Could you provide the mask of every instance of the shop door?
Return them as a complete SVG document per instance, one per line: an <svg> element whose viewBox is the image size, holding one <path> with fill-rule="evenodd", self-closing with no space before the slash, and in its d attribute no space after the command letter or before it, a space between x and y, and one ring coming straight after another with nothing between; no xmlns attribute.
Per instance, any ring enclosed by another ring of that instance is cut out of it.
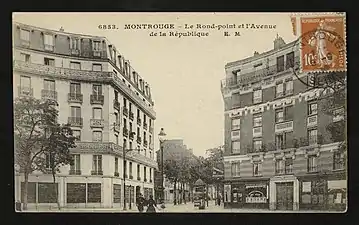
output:
<svg viewBox="0 0 359 225"><path fill-rule="evenodd" d="M279 210L293 210L293 182L286 182L284 183L277 183L276 186L276 209Z"/></svg>

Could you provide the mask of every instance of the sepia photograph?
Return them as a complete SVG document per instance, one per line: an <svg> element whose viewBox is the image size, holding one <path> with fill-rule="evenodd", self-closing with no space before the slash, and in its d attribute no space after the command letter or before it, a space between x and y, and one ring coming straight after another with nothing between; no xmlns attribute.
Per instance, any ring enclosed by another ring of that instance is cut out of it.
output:
<svg viewBox="0 0 359 225"><path fill-rule="evenodd" d="M12 19L14 156L14 210L19 213L27 212L78 213L346 213L348 205L347 162L347 67L346 14L341 12L295 13L148 13L100 12L96 13L44 12L13 12Z"/></svg>

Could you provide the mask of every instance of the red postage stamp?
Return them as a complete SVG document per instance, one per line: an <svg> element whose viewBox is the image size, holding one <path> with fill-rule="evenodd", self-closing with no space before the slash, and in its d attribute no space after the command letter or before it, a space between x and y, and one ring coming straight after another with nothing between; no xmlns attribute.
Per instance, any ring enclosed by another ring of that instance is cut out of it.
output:
<svg viewBox="0 0 359 225"><path fill-rule="evenodd" d="M303 72L320 72L327 71L331 72L338 71L346 71L346 55L345 16L335 16L326 15L320 16L304 17L300 18L301 34L301 66Z"/></svg>

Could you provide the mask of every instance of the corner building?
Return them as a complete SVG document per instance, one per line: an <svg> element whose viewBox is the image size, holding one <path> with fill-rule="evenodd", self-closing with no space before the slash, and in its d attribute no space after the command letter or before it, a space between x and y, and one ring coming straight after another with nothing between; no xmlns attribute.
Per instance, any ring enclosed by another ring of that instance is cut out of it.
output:
<svg viewBox="0 0 359 225"><path fill-rule="evenodd" d="M226 77L221 84L221 89L225 105L225 150L224 163L225 167L224 192L224 205L228 208L261 208L273 210L298 210L302 209L313 210L345 210L346 206L347 185L346 178L346 154L338 151L338 142L331 141L331 135L326 128L327 124L343 121L343 107L335 110L340 113L331 116L323 112L324 100L317 101L319 90L308 87L312 74L299 73L299 50L294 42L286 44L280 36L274 40L274 49L260 54L255 52L253 56L245 59L229 63L225 67Z"/></svg>
<svg viewBox="0 0 359 225"><path fill-rule="evenodd" d="M18 23L13 23L13 68L14 98L21 96L32 96L38 99L53 99L58 102L59 118L59 123L69 123L77 137L76 148L71 150L74 161L74 165L63 166L60 173L56 174L56 185L52 184L52 175L35 171L29 176L28 203L28 209L38 209L56 207L57 198L62 207L95 208L123 208L123 193L126 192L126 204L134 206L136 195L141 192L147 197L154 192L154 170L157 166L154 159L153 144L154 122L156 118L150 87L131 66L129 62L120 53L106 38L88 35L68 33L61 31L49 30ZM21 196L24 178L23 174L16 173L15 180L15 201L22 201ZM125 163L123 163L123 149L136 149L127 153ZM126 188L123 184L123 169L125 167Z"/></svg>

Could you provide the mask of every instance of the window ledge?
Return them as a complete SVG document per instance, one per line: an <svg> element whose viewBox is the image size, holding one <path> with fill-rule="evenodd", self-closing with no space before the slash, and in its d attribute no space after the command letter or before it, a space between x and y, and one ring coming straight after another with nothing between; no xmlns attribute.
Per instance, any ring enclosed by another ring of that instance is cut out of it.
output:
<svg viewBox="0 0 359 225"><path fill-rule="evenodd" d="M308 174L315 174L319 173L319 171L307 171Z"/></svg>
<svg viewBox="0 0 359 225"><path fill-rule="evenodd" d="M263 177L263 175L261 174L259 175L253 175L253 177Z"/></svg>
<svg viewBox="0 0 359 225"><path fill-rule="evenodd" d="M340 171L345 171L345 168L341 168L339 169L334 169L331 171L335 172Z"/></svg>

